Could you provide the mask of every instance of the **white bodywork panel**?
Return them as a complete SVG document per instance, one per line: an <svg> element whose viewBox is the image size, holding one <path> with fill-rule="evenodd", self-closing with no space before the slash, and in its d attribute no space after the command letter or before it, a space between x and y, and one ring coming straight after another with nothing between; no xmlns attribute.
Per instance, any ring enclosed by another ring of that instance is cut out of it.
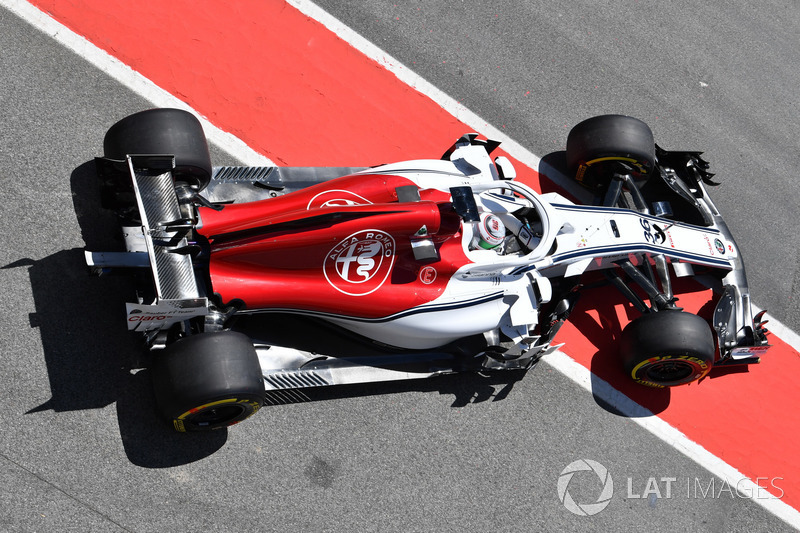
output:
<svg viewBox="0 0 800 533"><path fill-rule="evenodd" d="M640 264L652 254L662 254L672 261L730 269L737 250L716 228L703 228L667 220L625 209L576 205L558 194L540 195L524 184L499 180L491 158L482 146L459 146L451 156L453 161L419 160L382 166L363 172L371 174L389 173L409 179L421 188L449 191L451 187L471 186L480 213L495 213L530 249L503 255L494 250L470 248L476 229L464 222L462 243L465 254L472 262L455 273L441 296L432 302L389 317L369 320L325 315L326 320L380 342L404 348L419 349L433 348L466 336L477 334L498 328L518 341L537 325L539 304L549 302L550 288L548 277L567 277L581 275L584 271L613 267L616 260L631 259L634 264ZM541 234L535 237L512 213L523 208L534 208L541 219ZM538 286L541 301L537 301L534 284Z"/></svg>

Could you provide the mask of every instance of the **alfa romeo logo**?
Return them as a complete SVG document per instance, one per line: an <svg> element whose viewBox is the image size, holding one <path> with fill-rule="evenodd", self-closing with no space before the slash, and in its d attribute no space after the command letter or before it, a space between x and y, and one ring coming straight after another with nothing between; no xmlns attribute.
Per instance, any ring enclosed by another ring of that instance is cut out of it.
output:
<svg viewBox="0 0 800 533"><path fill-rule="evenodd" d="M324 274L327 280L334 288L343 293L354 296L363 296L373 292L383 285L391 272L395 255L395 242L392 236L380 230L364 230L355 233L342 240L327 254L324 264Z"/></svg>
<svg viewBox="0 0 800 533"><path fill-rule="evenodd" d="M315 208L330 207L342 207L360 205L368 205L373 203L363 197L348 190L326 190L314 196L309 202L306 208L310 210Z"/></svg>
<svg viewBox="0 0 800 533"><path fill-rule="evenodd" d="M613 481L607 469L601 464L595 461L588 459L580 459L569 464L561 473L558 480L557 487L559 498L563 505L571 512L577 515L584 516L591 516L597 514L607 507L613 495ZM575 502L568 490L570 482L575 474L581 471L593 471L597 476L602 484L602 489L595 503L579 503Z"/></svg>

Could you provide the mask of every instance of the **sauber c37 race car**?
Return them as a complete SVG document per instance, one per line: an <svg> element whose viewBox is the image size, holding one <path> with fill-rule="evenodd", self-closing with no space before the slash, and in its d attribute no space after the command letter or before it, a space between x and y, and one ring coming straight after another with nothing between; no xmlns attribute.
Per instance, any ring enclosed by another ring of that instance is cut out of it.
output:
<svg viewBox="0 0 800 533"><path fill-rule="evenodd" d="M646 123L620 114L595 117L574 126L567 139L566 160L569 174L597 197L596 205L580 205L557 193L540 194L517 180L509 159L489 155L500 144L465 134L440 159L408 161L369 168L212 167L202 126L192 114L177 109L153 109L126 117L108 129L104 142L104 157L96 159L104 206L116 211L124 239L124 251L86 251L86 260L95 273L119 269L134 273L139 281L136 300L127 303L127 328L141 333L155 355L152 371L157 405L178 431L216 429L239 422L259 410L268 391L418 378L456 372L525 369L556 349L555 336L574 307L586 279L602 280L618 288L641 314L624 328L619 345L620 363L633 380L656 388L684 384L703 378L713 366L755 363L768 347L761 314L753 316L744 268L737 245L704 188L711 176L699 153L666 151L657 146ZM674 278L700 275L715 285L716 300L712 323L679 308L672 290Z"/></svg>

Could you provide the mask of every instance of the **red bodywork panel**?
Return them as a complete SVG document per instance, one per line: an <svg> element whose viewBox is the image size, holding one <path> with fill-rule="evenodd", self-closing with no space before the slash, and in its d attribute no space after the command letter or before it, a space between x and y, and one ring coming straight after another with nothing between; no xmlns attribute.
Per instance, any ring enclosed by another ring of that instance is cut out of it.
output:
<svg viewBox="0 0 800 533"><path fill-rule="evenodd" d="M396 188L415 184L400 176L360 174L337 179L279 197L248 203L226 205L221 211L199 208L202 225L198 230L211 244L210 274L213 289L226 303L236 299L244 301L247 309L279 309L311 311L366 318L385 317L431 301L440 296L453 273L468 262L461 246L461 224L447 193L435 190L420 190L421 201L398 203ZM411 245L412 239L422 230L435 242L440 259L421 261L415 259Z"/></svg>

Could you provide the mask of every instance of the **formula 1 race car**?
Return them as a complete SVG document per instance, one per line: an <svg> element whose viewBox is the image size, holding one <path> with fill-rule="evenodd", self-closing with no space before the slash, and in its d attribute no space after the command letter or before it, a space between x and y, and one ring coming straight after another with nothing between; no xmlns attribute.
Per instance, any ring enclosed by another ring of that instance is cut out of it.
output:
<svg viewBox="0 0 800 533"><path fill-rule="evenodd" d="M127 304L127 328L141 333L155 354L152 372L158 407L178 431L216 429L236 423L258 411L267 391L427 377L446 373L528 368L556 348L555 335L574 307L587 276L615 285L642 314L625 327L619 344L620 362L634 381L657 388L698 381L714 366L755 363L768 347L761 315L753 316L742 260L732 236L705 190L711 176L699 153L665 151L656 145L648 125L629 116L609 115L590 118L571 129L566 146L567 169L580 184L595 193L599 205L579 205L556 193L540 194L517 180L508 158L489 156L499 143L465 134L439 160L417 160L364 168L212 167L201 123L191 114L177 109L154 109L128 116L109 128L104 141L104 157L96 159L104 206L118 213L125 251L86 251L86 261L96 274L122 268L139 279L137 299ZM712 324L677 307L672 279L700 275L717 285Z"/></svg>

